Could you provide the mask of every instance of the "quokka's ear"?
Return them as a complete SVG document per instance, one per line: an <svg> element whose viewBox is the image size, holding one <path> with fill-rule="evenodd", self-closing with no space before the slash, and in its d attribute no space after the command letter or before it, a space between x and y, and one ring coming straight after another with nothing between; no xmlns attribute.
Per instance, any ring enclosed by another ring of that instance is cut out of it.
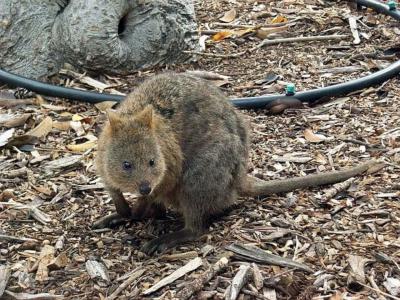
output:
<svg viewBox="0 0 400 300"><path fill-rule="evenodd" d="M154 113L152 106L148 105L142 110L142 111L137 114L135 118L137 122L138 122L151 129L154 128L155 124Z"/></svg>
<svg viewBox="0 0 400 300"><path fill-rule="evenodd" d="M106 112L110 125L113 130L116 129L118 129L121 125L121 119L117 111L116 111L112 109L108 109Z"/></svg>

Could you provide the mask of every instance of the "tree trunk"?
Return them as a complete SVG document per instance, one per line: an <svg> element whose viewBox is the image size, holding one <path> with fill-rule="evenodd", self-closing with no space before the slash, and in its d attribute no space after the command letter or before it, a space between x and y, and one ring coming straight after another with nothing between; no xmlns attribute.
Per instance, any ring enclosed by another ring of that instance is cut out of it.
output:
<svg viewBox="0 0 400 300"><path fill-rule="evenodd" d="M31 78L42 78L57 72L66 62L78 69L119 74L125 74L145 67L181 61L187 58L183 50L196 48L197 42L195 15L192 0L28 0L0 0L0 68Z"/></svg>

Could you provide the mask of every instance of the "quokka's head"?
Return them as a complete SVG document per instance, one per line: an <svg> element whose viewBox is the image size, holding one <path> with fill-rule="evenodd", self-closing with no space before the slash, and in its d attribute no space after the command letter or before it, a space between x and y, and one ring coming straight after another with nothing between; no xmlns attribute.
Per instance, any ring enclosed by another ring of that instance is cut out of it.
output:
<svg viewBox="0 0 400 300"><path fill-rule="evenodd" d="M156 188L163 178L166 168L165 161L158 141L155 134L157 123L152 106L147 106L140 112L134 115L121 114L112 110L108 110L108 123L104 130L108 130L110 134L106 135L111 138L107 143L103 162L104 170L107 174L113 185L122 191L144 196L151 195L152 191Z"/></svg>

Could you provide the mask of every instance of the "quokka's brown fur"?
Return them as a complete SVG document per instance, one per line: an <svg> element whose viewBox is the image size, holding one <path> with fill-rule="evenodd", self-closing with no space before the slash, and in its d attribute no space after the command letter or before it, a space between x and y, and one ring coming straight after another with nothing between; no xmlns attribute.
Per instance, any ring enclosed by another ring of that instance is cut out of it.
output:
<svg viewBox="0 0 400 300"><path fill-rule="evenodd" d="M166 206L172 206L183 214L185 225L182 230L159 237L144 245L143 251L150 253L172 247L181 243L194 240L206 230L210 217L220 213L233 204L238 195L252 196L291 191L295 189L332 183L342 181L366 170L373 162L368 162L351 169L288 179L266 182L247 175L247 165L249 146L249 135L243 117L229 102L224 94L216 87L205 80L192 76L169 73L156 76L146 81L141 85L123 101L117 110L108 112L108 120L99 139L96 163L98 172L102 178L115 204L117 213L102 221L99 226L109 226L108 222L120 217L135 219L164 215ZM124 198L123 191L140 195L137 202L132 208Z"/></svg>

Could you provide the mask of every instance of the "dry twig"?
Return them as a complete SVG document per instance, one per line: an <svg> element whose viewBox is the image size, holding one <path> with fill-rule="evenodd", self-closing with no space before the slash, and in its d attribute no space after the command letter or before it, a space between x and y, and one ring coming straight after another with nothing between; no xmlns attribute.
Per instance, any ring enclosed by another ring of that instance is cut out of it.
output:
<svg viewBox="0 0 400 300"><path fill-rule="evenodd" d="M140 269L136 271L131 275L130 274L129 278L124 281L111 295L106 298L108 300L112 300L117 299L118 295L125 289L130 285L138 278L143 275L143 274L145 271L145 269Z"/></svg>
<svg viewBox="0 0 400 300"><path fill-rule="evenodd" d="M8 99L0 98L0 107L3 107L8 108L16 106L33 105L40 105L40 100L39 100L36 98L17 99Z"/></svg>
<svg viewBox="0 0 400 300"><path fill-rule="evenodd" d="M257 262L280 266L295 268L312 274L313 270L307 266L303 264L299 263L287 258L278 256L264 251L254 246L249 246L236 243L229 245L226 249L235 253L235 255L239 258Z"/></svg>
<svg viewBox="0 0 400 300"><path fill-rule="evenodd" d="M253 273L253 278L254 284L257 290L261 290L263 287L264 278L263 277L261 273L259 268L258 268L257 264L253 263L251 264Z"/></svg>
<svg viewBox="0 0 400 300"><path fill-rule="evenodd" d="M361 43L360 37L359 34L357 27L357 20L354 16L350 16L348 20L349 22L350 27L354 40L353 39L353 44L357 45Z"/></svg>
<svg viewBox="0 0 400 300"><path fill-rule="evenodd" d="M7 290L6 289L5 294L7 297L4 299L11 300L53 300L64 299L64 296L60 295L54 295L47 293L34 294L22 293L15 293Z"/></svg>
<svg viewBox="0 0 400 300"><path fill-rule="evenodd" d="M107 269L104 264L94 260L88 260L85 265L88 273L92 279L99 279L103 280L108 283L110 280Z"/></svg>
<svg viewBox="0 0 400 300"><path fill-rule="evenodd" d="M195 51L183 51L183 53L187 53L188 54L205 56L209 57L222 58L235 58L240 57L245 54L247 53L247 51L237 52L239 53L227 54L222 54L210 53Z"/></svg>
<svg viewBox="0 0 400 300"><path fill-rule="evenodd" d="M372 276L368 276L367 278L373 288L379 291L378 294L378 298L382 300L387 299L382 295L382 291L379 288L375 281L373 276L371 275Z"/></svg>
<svg viewBox="0 0 400 300"><path fill-rule="evenodd" d="M377 292L377 293L389 298L396 300L400 300L400 298L389 294L382 291L378 289L376 289L367 285L363 283L359 282L358 284L359 284L364 287L376 292Z"/></svg>
<svg viewBox="0 0 400 300"><path fill-rule="evenodd" d="M187 264L173 272L173 273L164 278L150 288L144 291L142 295L148 295L169 284L175 281L175 280L196 269L202 265L202 259L198 257L189 261Z"/></svg>
<svg viewBox="0 0 400 300"><path fill-rule="evenodd" d="M16 242L20 243L29 242L37 243L38 241L39 240L29 238L21 237L12 236L3 234L0 234L0 241L3 240L12 242Z"/></svg>
<svg viewBox="0 0 400 300"><path fill-rule="evenodd" d="M240 291L242 288L246 283L248 279L248 276L251 270L251 267L247 265L240 265L239 270L234 277L231 284L227 289L225 299L228 300L236 300L239 295Z"/></svg>
<svg viewBox="0 0 400 300"><path fill-rule="evenodd" d="M261 48L268 45L273 45L283 43L289 43L302 42L315 41L336 40L340 40L344 39L348 37L347 35L325 35L323 36L315 36L301 37L285 38L269 40L265 40L260 43L257 47L257 48Z"/></svg>
<svg viewBox="0 0 400 300"><path fill-rule="evenodd" d="M229 261L226 257L222 257L221 259L217 261L214 265L207 270L202 273L199 277L185 285L186 286L175 295L179 299L188 299L194 294L198 292L203 288L206 283L210 281L213 277L227 267Z"/></svg>
<svg viewBox="0 0 400 300"><path fill-rule="evenodd" d="M198 257L198 253L195 251L188 251L190 252L177 253L169 255L165 255L161 257L161 259L169 261L181 261L187 259L192 259Z"/></svg>
<svg viewBox="0 0 400 300"><path fill-rule="evenodd" d="M8 281L11 275L10 269L11 268L5 265L0 265L0 298L1 298L7 286Z"/></svg>
<svg viewBox="0 0 400 300"><path fill-rule="evenodd" d="M347 179L346 181L335 184L330 188L325 190L323 193L323 197L322 198L318 200L318 204L321 205L325 204L335 196L340 193L348 189L355 179L354 177Z"/></svg>

